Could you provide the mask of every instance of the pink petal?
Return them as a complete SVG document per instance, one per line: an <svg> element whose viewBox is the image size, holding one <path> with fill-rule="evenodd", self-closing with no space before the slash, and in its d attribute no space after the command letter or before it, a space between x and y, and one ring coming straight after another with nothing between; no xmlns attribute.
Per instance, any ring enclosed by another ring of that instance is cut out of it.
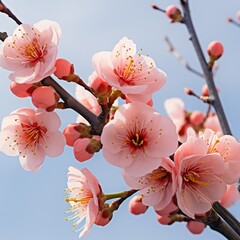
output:
<svg viewBox="0 0 240 240"><path fill-rule="evenodd" d="M45 149L46 156L47 155L51 157L55 157L61 155L63 153L65 144L66 144L66 140L64 136L61 132L57 131L59 132L54 132L50 133L46 136Z"/></svg>

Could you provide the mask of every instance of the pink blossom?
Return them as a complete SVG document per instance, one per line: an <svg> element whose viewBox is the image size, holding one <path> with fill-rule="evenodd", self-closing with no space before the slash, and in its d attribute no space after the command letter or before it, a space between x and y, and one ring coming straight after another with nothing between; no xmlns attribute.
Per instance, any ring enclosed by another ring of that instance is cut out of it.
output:
<svg viewBox="0 0 240 240"><path fill-rule="evenodd" d="M80 170L76 168L71 166L68 173L68 187L67 191L68 195L65 200L71 205L67 211L73 214L65 220L73 220L73 225L74 227L78 225L85 219L85 223L83 227L75 231L81 231L79 237L85 236L92 226L96 220L98 215L99 211L98 197L101 192L101 189L99 185L98 181L94 175L86 168Z"/></svg>
<svg viewBox="0 0 240 240"><path fill-rule="evenodd" d="M226 191L226 184L224 180L228 174L225 160L220 153L222 151L217 152L216 148L219 142L213 140L205 142L202 138L197 138L193 130L189 128L187 142L183 143L178 149L175 154L174 161L176 165L177 177L177 191L176 193L178 206L185 214L193 218L195 214L202 214L210 210L212 203L221 199ZM209 135L209 130L205 130L206 134L206 140Z"/></svg>
<svg viewBox="0 0 240 240"><path fill-rule="evenodd" d="M6 38L0 47L0 66L8 70L13 71L9 76L10 80L19 83L33 83L41 81L44 78L52 74L55 70L55 62L58 50L57 47L61 32L59 25L55 22L47 20L42 20L32 26L28 24L22 24L18 26L11 37Z"/></svg>
<svg viewBox="0 0 240 240"><path fill-rule="evenodd" d="M7 155L11 156L15 156L19 155L20 165L27 171L38 171L42 164L46 155L52 157L58 156L63 152L65 144L65 139L62 133L58 130L60 126L61 121L57 114L53 112L49 113L42 109L39 109L36 111L30 108L23 108L17 110L13 112L8 116L3 119L1 128L0 137L0 150Z"/></svg>
<svg viewBox="0 0 240 240"><path fill-rule="evenodd" d="M174 169L174 163L168 158L163 158L161 166L149 173L141 177L134 178L124 174L124 178L128 186L134 189L140 189L140 193L142 197L142 203L147 206L153 206L155 210L160 210L165 208L171 201L176 191L176 185Z"/></svg>
<svg viewBox="0 0 240 240"><path fill-rule="evenodd" d="M170 119L155 112L152 108L145 104L137 102L121 105L116 112L113 120L109 121L105 126L102 133L101 139L103 146L103 154L108 162L116 166L123 168L126 174L130 176L137 177L144 175L159 167L162 161L162 157L168 156L174 153L177 147L177 139L176 128Z"/></svg>
<svg viewBox="0 0 240 240"><path fill-rule="evenodd" d="M162 88L162 87L166 81L166 74L161 70L156 67L154 61L149 57L144 56L136 52L136 46L134 42L125 37L117 43L112 52L99 52L94 55L92 60L94 68L98 75L103 79L111 86L119 90L124 94L132 101L136 101L147 102L152 99L152 94Z"/></svg>
<svg viewBox="0 0 240 240"><path fill-rule="evenodd" d="M223 197L220 201L221 204L226 208L228 208L234 204L238 201L240 200L240 194L238 188L238 183L235 183L231 185L227 185L227 191L225 193Z"/></svg>

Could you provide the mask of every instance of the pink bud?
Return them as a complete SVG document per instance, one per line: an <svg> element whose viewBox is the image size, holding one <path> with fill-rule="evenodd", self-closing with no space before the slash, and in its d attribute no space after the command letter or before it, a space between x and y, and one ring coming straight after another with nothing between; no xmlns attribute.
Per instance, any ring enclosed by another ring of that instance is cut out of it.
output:
<svg viewBox="0 0 240 240"><path fill-rule="evenodd" d="M76 140L73 147L74 147L74 155L76 159L77 160L81 162L83 162L89 159L94 155L93 153L89 153L86 149L88 145L89 144L91 139L89 138L80 138Z"/></svg>
<svg viewBox="0 0 240 240"><path fill-rule="evenodd" d="M176 6L172 5L171 5L167 7L165 11L166 11L166 15L171 19L171 22L178 22L182 21L182 17L181 12Z"/></svg>
<svg viewBox="0 0 240 240"><path fill-rule="evenodd" d="M193 221L189 221L186 226L187 226L187 228L190 232L194 234L198 234L202 233L204 229L206 226L204 223Z"/></svg>
<svg viewBox="0 0 240 240"><path fill-rule="evenodd" d="M40 108L46 109L46 111L53 111L57 105L57 101L58 102L60 98L59 96L53 88L48 86L42 86L35 89L32 94L32 102L35 107Z"/></svg>
<svg viewBox="0 0 240 240"><path fill-rule="evenodd" d="M237 19L240 20L240 12L239 10L236 14Z"/></svg>
<svg viewBox="0 0 240 240"><path fill-rule="evenodd" d="M92 72L94 73L89 76L89 86L96 96L100 97L101 96L107 96L111 93L112 87L106 82L99 77L96 73L97 72Z"/></svg>
<svg viewBox="0 0 240 240"><path fill-rule="evenodd" d="M111 221L112 217L112 211L108 208L106 208L104 209L98 213L97 220L96 218L95 224L100 226L104 226L108 224Z"/></svg>
<svg viewBox="0 0 240 240"><path fill-rule="evenodd" d="M190 122L194 125L201 125L203 123L205 116L204 114L199 111L193 111L190 116Z"/></svg>
<svg viewBox="0 0 240 240"><path fill-rule="evenodd" d="M64 79L69 76L69 75L74 73L74 68L73 64L68 61L65 59L59 58L61 59L57 59L55 63L56 71L54 73L55 76L60 79Z"/></svg>
<svg viewBox="0 0 240 240"><path fill-rule="evenodd" d="M208 45L207 52L208 50L208 55L215 60L219 59L222 55L224 51L224 48L222 44L220 43L222 42L217 41L213 41Z"/></svg>
<svg viewBox="0 0 240 240"><path fill-rule="evenodd" d="M227 20L229 22L233 22L233 19L230 17L228 17Z"/></svg>
<svg viewBox="0 0 240 240"><path fill-rule="evenodd" d="M169 216L165 215L161 216L162 215L158 215L157 218L157 220L160 224L165 225L170 225L172 222L171 218Z"/></svg>
<svg viewBox="0 0 240 240"><path fill-rule="evenodd" d="M145 213L148 208L148 207L143 204L142 201L142 197L140 196L135 196L130 200L129 205L129 210L132 214L137 215Z"/></svg>
<svg viewBox="0 0 240 240"><path fill-rule="evenodd" d="M79 137L80 139L80 133L77 129L77 128L79 124L77 123L71 123L73 124L69 124L64 130L63 133L66 139L66 144L69 146L73 146L75 142Z"/></svg>
<svg viewBox="0 0 240 240"><path fill-rule="evenodd" d="M31 96L32 92L34 91L36 87L35 88L33 84L20 84L15 82L11 82L10 86L10 90L11 90L13 94L20 98L24 98L30 96Z"/></svg>
<svg viewBox="0 0 240 240"><path fill-rule="evenodd" d="M209 96L210 95L209 92L208 86L205 84L202 88L202 96Z"/></svg>

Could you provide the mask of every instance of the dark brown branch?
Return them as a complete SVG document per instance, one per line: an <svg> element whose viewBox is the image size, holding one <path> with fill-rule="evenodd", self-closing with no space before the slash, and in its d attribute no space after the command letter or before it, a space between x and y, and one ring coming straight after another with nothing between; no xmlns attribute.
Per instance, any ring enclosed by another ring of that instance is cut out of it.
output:
<svg viewBox="0 0 240 240"><path fill-rule="evenodd" d="M90 124L92 128L92 133L95 134L100 135L104 126L104 123L101 123L98 119L96 115L94 114L78 101L73 97L63 88L53 79L50 77L48 77L42 80L43 85L50 86L54 88L64 102L65 106L74 110L85 118Z"/></svg>
<svg viewBox="0 0 240 240"><path fill-rule="evenodd" d="M189 8L188 1L182 1L184 0L181 1L182 5L184 14L184 23L186 24L190 37L191 40L195 49L198 58L203 71L205 79L209 89L210 94L213 98L212 104L215 110L220 122L222 128L223 134L233 135L231 133L231 131L225 114L219 97L213 79L213 75L211 70L209 69L203 53L197 36L193 25L191 17Z"/></svg>
<svg viewBox="0 0 240 240"><path fill-rule="evenodd" d="M4 3L0 0L0 10L1 12L6 14L12 19L19 25L23 23L11 12L11 10L6 7Z"/></svg>
<svg viewBox="0 0 240 240"><path fill-rule="evenodd" d="M213 101L211 103L213 106L219 119L222 128L223 134L233 135L231 133L231 131L227 120L220 100L213 80L213 76L212 72L208 67L197 36L193 25L190 13L189 5L187 0L180 0L183 9L184 15L184 22L186 25L192 42L194 47L201 66L205 77L206 82L208 86L211 98L212 97L213 97ZM220 203L216 202L213 205L214 210L233 228L240 237L240 224L229 211L226 210Z"/></svg>

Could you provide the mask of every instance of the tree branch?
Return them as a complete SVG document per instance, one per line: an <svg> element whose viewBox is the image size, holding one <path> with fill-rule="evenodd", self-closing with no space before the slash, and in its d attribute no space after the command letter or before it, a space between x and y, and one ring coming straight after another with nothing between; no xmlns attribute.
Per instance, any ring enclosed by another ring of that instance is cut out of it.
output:
<svg viewBox="0 0 240 240"><path fill-rule="evenodd" d="M213 99L211 103L213 106L219 119L222 128L223 134L225 134L232 135L228 122L225 115L224 111L213 80L213 75L211 69L209 69L203 53L197 36L193 25L190 13L189 5L187 0L180 0L180 2L182 6L184 14L184 22L187 28L190 35L190 38L192 42L194 47L203 72L205 77L205 79L209 89L210 95ZM224 208L220 203L216 202L213 205L214 210L233 228L240 237L240 224L231 213Z"/></svg>

